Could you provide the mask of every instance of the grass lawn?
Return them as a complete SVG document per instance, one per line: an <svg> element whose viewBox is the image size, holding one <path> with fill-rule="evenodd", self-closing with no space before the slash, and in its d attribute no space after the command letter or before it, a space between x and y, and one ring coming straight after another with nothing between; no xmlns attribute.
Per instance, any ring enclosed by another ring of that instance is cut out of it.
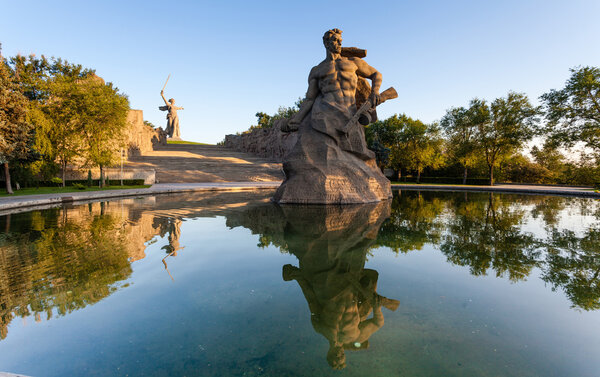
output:
<svg viewBox="0 0 600 377"><path fill-rule="evenodd" d="M147 188L151 185L133 185L127 186L113 185L108 187L103 188L95 187L88 187L84 190L80 190L76 188L69 186L64 188L60 187L51 187L29 188L24 188L20 190L14 190L14 195L7 195L5 188L1 188L0 197L12 197L25 195L48 194L61 193L78 192L101 191L108 190L131 189L136 189Z"/></svg>
<svg viewBox="0 0 600 377"><path fill-rule="evenodd" d="M197 145L215 145L213 144L204 143L188 141L168 140L167 140L167 144L178 144Z"/></svg>

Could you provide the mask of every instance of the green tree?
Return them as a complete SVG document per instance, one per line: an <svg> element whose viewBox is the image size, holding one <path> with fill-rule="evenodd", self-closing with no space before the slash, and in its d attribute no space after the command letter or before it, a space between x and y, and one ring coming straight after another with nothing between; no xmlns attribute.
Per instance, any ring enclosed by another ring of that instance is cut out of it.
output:
<svg viewBox="0 0 600 377"><path fill-rule="evenodd" d="M566 158L552 143L545 142L541 149L534 145L530 152L535 162L539 165L548 170L551 179L550 183L559 183L564 173Z"/></svg>
<svg viewBox="0 0 600 377"><path fill-rule="evenodd" d="M275 125L275 121L283 119L288 119L292 117L299 109L302 102L302 98L299 98L292 107L280 106L277 112L273 115L269 115L263 112L258 112L254 115L257 117L257 125L251 125L248 131L259 128L260 129L266 129L271 128Z"/></svg>
<svg viewBox="0 0 600 377"><path fill-rule="evenodd" d="M127 97L119 92L111 83L105 84L103 80L95 76L78 81L77 86L77 109L84 109L78 115L78 121L82 128L82 134L85 145L85 154L89 165L99 167L101 187L104 187L104 168L118 162L120 157L120 150L123 146L124 140L124 131L127 125L127 115L129 108L129 103Z"/></svg>
<svg viewBox="0 0 600 377"><path fill-rule="evenodd" d="M12 194L9 164L13 161L19 159L27 159L32 150L32 146L34 139L34 129L32 125L27 122L27 109L29 105L27 100L17 82L17 78L14 71L9 66L5 60L0 56L0 162L4 167L5 180L7 193Z"/></svg>
<svg viewBox="0 0 600 377"><path fill-rule="evenodd" d="M258 112L254 115L257 117L257 126L254 127L257 128L271 128L273 124L272 123L272 119L273 117L263 112Z"/></svg>
<svg viewBox="0 0 600 377"><path fill-rule="evenodd" d="M397 151L397 147L396 143L399 131L403 126L403 116L394 115L384 120L379 120L370 124L365 127L365 134L367 145L377 154L377 147L385 151L385 156L381 162L378 157L378 163L381 168L392 168L394 171L394 175L393 180L398 180L401 173L401 167L398 162L399 158Z"/></svg>
<svg viewBox="0 0 600 377"><path fill-rule="evenodd" d="M571 69L571 76L567 81L565 87L559 90L552 90L548 93L542 95L541 98L545 105L547 125L545 130L556 143L566 146L572 146L578 142L582 142L588 147L600 152L600 69L596 67L579 67Z"/></svg>
<svg viewBox="0 0 600 377"><path fill-rule="evenodd" d="M478 124L478 137L484 153L489 172L489 184L494 185L494 168L499 164L500 160L521 148L533 135L533 127L538 120L539 109L532 106L529 101L526 95L518 93L509 92L506 98L499 98L493 101L489 107L482 101L477 105L482 117L487 117L486 121L482 122Z"/></svg>
<svg viewBox="0 0 600 377"><path fill-rule="evenodd" d="M477 132L479 124L486 121L486 113L483 102L476 99L473 99L468 110L463 107L453 108L447 111L440 124L444 130L447 137L448 153L455 160L463 167L463 184L466 184L468 169L472 167L476 164L480 148L477 138Z"/></svg>
<svg viewBox="0 0 600 377"><path fill-rule="evenodd" d="M548 183L553 181L553 174L548 169L541 165L532 161L526 156L519 152L517 152L505 158L500 165L500 169L499 175L503 181L510 182L535 183Z"/></svg>
<svg viewBox="0 0 600 377"><path fill-rule="evenodd" d="M74 80L61 76L54 78L48 85L51 88L52 98L44 107L44 111L52 124L54 125L47 134L48 139L51 140L53 147L51 158L58 161L61 167L63 187L67 184L65 174L68 166L77 157L81 155L84 149L82 133L83 127L82 119L86 109L81 103L84 95Z"/></svg>
<svg viewBox="0 0 600 377"><path fill-rule="evenodd" d="M396 142L396 160L408 169L417 172L417 178L416 182L419 184L421 172L426 168L431 167L435 169L443 163L442 150L443 141L440 135L440 130L438 124L427 125L422 122L403 115L401 118L404 126L398 131ZM392 156L394 156L394 151L392 148Z"/></svg>
<svg viewBox="0 0 600 377"><path fill-rule="evenodd" d="M36 142L35 147L42 155L42 161L34 166L33 172L37 173L41 171L46 177L55 172L56 160L62 168L62 181L65 186L65 172L67 167L76 157L81 155L83 150L82 127L81 121L82 115L88 109L79 106L81 93L77 86L79 82L87 77L93 76L93 71L60 59L46 59L43 55L39 58L33 55L27 57L19 56L11 58L11 64L19 75L19 83L23 91L30 101L30 120L36 127Z"/></svg>

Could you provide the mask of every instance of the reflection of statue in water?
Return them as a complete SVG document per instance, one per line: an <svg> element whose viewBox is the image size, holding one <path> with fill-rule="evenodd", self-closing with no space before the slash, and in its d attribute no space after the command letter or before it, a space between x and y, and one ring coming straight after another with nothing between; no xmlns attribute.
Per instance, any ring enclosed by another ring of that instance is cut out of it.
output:
<svg viewBox="0 0 600 377"><path fill-rule="evenodd" d="M166 262L166 258L173 256L177 256L177 251L181 250L185 247L181 247L179 243L179 239L181 234L181 219L175 219L171 221L167 227L169 234L168 238L169 244L161 247L169 254L163 258L162 261L169 275L174 280L170 273Z"/></svg>
<svg viewBox="0 0 600 377"><path fill-rule="evenodd" d="M228 226L243 225L262 235L271 242L285 249L298 258L300 268L289 265L283 266L283 277L285 281L296 280L300 286L310 308L313 327L329 341L328 361L333 368L340 369L345 366L345 350L367 349L370 337L384 325L382 306L394 311L400 302L379 296L376 291L378 276L376 271L364 268L369 248L375 240L381 224L390 215L390 201L378 203L346 206L310 206L306 207L288 206L277 207L273 205L258 207L249 212L240 220L228 216ZM372 311L372 318L367 318Z"/></svg>
<svg viewBox="0 0 600 377"><path fill-rule="evenodd" d="M385 324L381 306L393 311L397 309L399 301L386 298L376 293L378 274L376 270L364 269L364 254L359 256L351 257L356 262L355 266L345 266L341 263L327 270L320 271L316 270L319 266L314 266L297 268L289 264L284 266L283 273L284 281L296 280L300 286L309 305L312 323L315 330L327 338L329 342L329 349L327 355L328 363L335 369L341 369L346 367L344 350L356 350L368 348L368 341L372 334L381 328ZM372 318L367 318L372 311Z"/></svg>
<svg viewBox="0 0 600 377"><path fill-rule="evenodd" d="M161 96L164 102L165 102L165 106L159 106L159 109L163 111L168 111L167 116L167 121L166 132L169 138L177 140L181 140L181 137L179 125L179 120L177 110L182 110L185 108L175 106L175 100L172 98L167 101L164 95L164 90L161 90Z"/></svg>
<svg viewBox="0 0 600 377"><path fill-rule="evenodd" d="M326 32L323 39L327 57L310 71L307 92L298 112L287 123L281 126L282 131L299 133L298 140L293 148L285 157L283 166L286 178L275 194L274 201L281 203L368 203L387 199L392 196L390 183L377 167L374 153L367 148L363 126L376 119L375 107L386 100L397 97L395 90L391 88L379 94L383 76L361 58L366 55L366 51L354 48L343 49L340 29L333 29ZM370 88L365 78L371 81Z"/></svg>

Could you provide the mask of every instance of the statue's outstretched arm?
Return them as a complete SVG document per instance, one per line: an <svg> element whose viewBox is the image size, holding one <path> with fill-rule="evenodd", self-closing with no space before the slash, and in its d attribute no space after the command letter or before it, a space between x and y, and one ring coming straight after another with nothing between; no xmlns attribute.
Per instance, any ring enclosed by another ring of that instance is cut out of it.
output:
<svg viewBox="0 0 600 377"><path fill-rule="evenodd" d="M165 91L161 90L161 96L163 100L167 106L171 106L170 105L164 96L163 92L164 94L164 92Z"/></svg>

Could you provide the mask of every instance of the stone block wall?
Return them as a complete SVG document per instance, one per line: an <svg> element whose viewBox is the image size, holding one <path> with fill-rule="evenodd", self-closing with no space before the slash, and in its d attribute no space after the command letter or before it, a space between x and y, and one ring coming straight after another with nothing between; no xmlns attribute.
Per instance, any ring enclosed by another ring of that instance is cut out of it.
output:
<svg viewBox="0 0 600 377"><path fill-rule="evenodd" d="M295 144L298 138L298 132L286 133L280 131L280 123L276 122L274 127L266 129L257 129L238 135L226 135L224 143L225 147L238 151L254 154L264 158L279 162L283 162L283 157L290 151Z"/></svg>
<svg viewBox="0 0 600 377"><path fill-rule="evenodd" d="M160 128L155 129L143 123L143 110L130 110L128 114L127 121L129 125L125 131L125 135L128 147L127 150L127 156L138 156L148 151L152 151L155 145L166 145L166 133Z"/></svg>

